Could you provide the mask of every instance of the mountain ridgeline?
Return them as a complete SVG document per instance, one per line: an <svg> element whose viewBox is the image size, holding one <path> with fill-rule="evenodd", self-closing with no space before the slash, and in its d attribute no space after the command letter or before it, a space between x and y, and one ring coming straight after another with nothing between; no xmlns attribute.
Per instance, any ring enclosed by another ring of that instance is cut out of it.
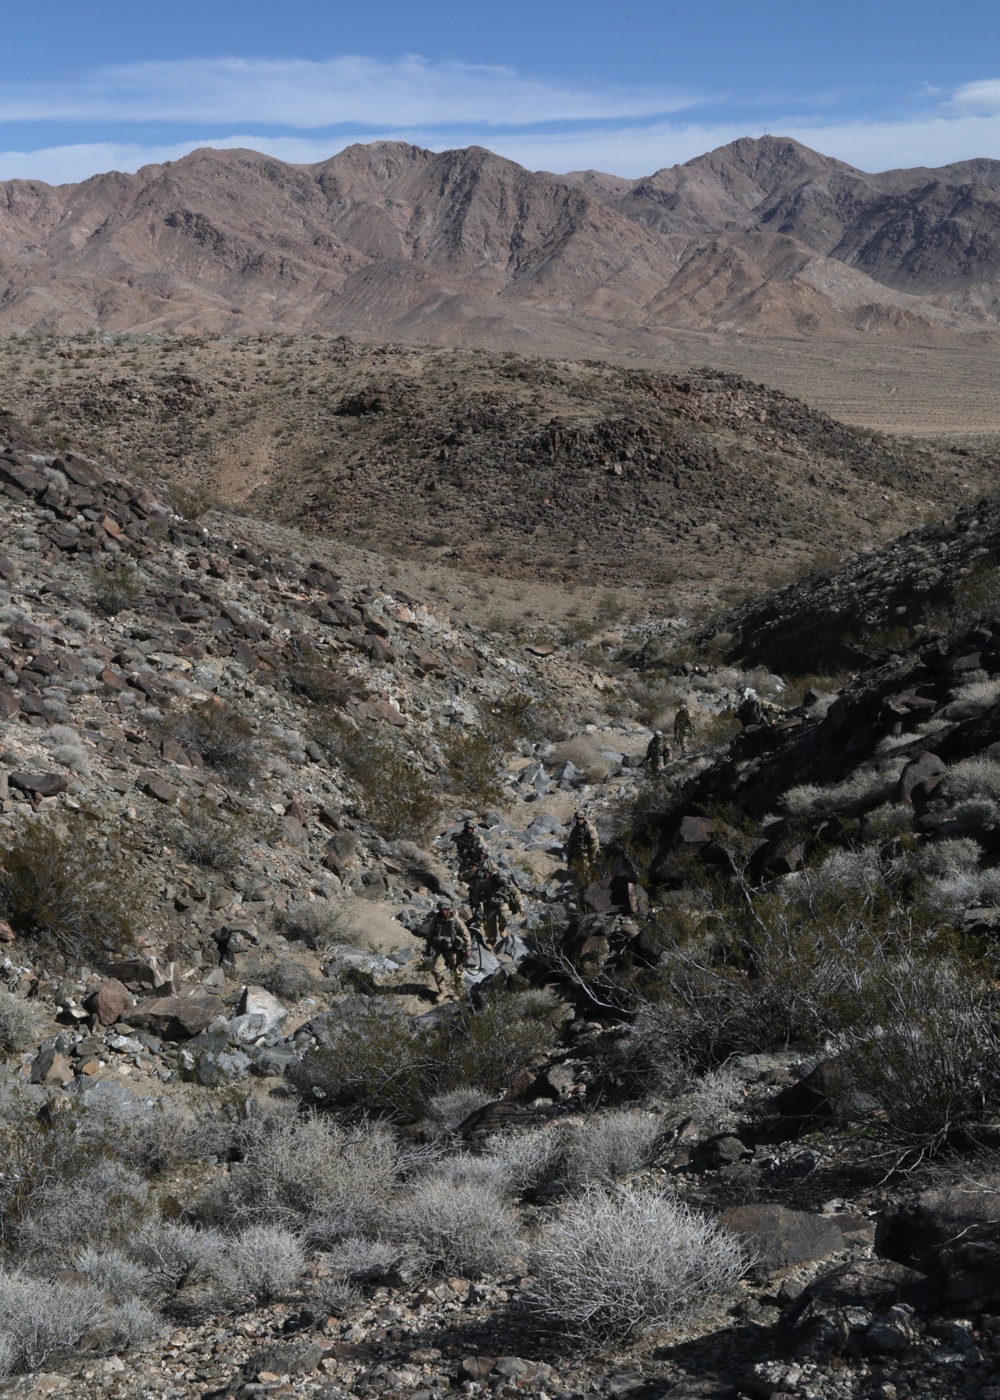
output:
<svg viewBox="0 0 1000 1400"><path fill-rule="evenodd" d="M355 145L316 165L291 165L249 150L198 150L180 160L62 186L19 180L0 183L0 332L317 330L420 342L571 353L635 343L670 328L843 339L871 334L933 343L993 333L1000 304L1000 161L979 160L871 175L781 137L741 140L634 182L590 171L563 176L531 171L478 147L435 153L396 141Z"/></svg>

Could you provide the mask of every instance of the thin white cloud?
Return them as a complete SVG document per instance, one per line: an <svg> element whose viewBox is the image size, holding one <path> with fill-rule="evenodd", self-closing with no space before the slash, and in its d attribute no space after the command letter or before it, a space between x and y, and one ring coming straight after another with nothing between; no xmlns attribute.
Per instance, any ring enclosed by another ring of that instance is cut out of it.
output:
<svg viewBox="0 0 1000 1400"><path fill-rule="evenodd" d="M77 80L58 84L0 82L0 121L51 121L261 123L309 130L351 123L379 128L397 125L439 125L474 122L483 125L521 125L557 121L638 119L691 108L699 98L666 88L579 86L525 76L508 67L449 62L433 63L415 55L388 62L361 56L343 56L324 61L227 58L152 62L104 67L81 75Z"/></svg>
<svg viewBox="0 0 1000 1400"><path fill-rule="evenodd" d="M946 106L956 109L975 112L996 113L1000 112L1000 79L984 79L959 86Z"/></svg>
<svg viewBox="0 0 1000 1400"><path fill-rule="evenodd" d="M355 140L396 139L438 150L479 143L530 169L558 172L592 168L634 178L689 159L743 136L761 136L764 128L734 123L689 123L662 121L649 123L629 122L596 130L590 128L547 133L490 130L471 124L442 133L433 127L407 124L384 130L371 130L350 138L303 135L262 136L249 129L237 134L164 144L115 142L64 145L38 150L0 152L0 179L22 178L57 183L77 182L108 169L132 172L144 165L177 160L199 146L250 148L291 163L309 164L325 160ZM768 123L771 133L791 136L808 146L864 170L874 171L897 167L934 166L982 156L1000 159L1000 115L967 112L894 122L821 123L798 117Z"/></svg>

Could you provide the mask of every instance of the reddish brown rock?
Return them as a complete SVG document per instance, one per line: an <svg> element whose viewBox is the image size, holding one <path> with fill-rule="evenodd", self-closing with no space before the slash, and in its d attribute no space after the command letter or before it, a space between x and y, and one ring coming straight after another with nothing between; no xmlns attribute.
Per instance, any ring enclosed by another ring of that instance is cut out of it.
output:
<svg viewBox="0 0 1000 1400"><path fill-rule="evenodd" d="M92 1013L99 1024L105 1026L113 1025L133 1004L133 997L124 984L114 977L108 977L103 980L97 989L88 996L84 1003L86 1009Z"/></svg>

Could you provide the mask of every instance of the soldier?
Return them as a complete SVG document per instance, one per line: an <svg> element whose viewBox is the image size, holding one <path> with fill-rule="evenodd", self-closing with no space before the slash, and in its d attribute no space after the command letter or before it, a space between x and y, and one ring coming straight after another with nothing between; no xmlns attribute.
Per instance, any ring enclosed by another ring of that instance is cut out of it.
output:
<svg viewBox="0 0 1000 1400"><path fill-rule="evenodd" d="M761 724L772 725L783 713L781 707L772 702L762 698L750 687L746 687L742 693L741 701L737 711L737 716L743 728Z"/></svg>
<svg viewBox="0 0 1000 1400"><path fill-rule="evenodd" d="M592 823L587 820L581 812L577 811L574 815L565 844L567 863L577 874L582 882L589 872L599 853L600 845L596 829Z"/></svg>
<svg viewBox="0 0 1000 1400"><path fill-rule="evenodd" d="M646 761L647 770L650 775L657 775L662 772L666 763L670 761L671 755L669 745L661 729L655 730L647 748Z"/></svg>
<svg viewBox="0 0 1000 1400"><path fill-rule="evenodd" d="M459 874L461 879L468 881L468 873L488 857L488 849L471 820L467 820L459 831L452 836L451 841L455 844L459 862Z"/></svg>
<svg viewBox="0 0 1000 1400"><path fill-rule="evenodd" d="M450 974L453 984L457 990L461 968L470 958L472 947L472 936L467 926L457 913L453 905L443 902L437 912L427 921L422 932L428 948L425 964L434 979L439 997L443 995L445 974Z"/></svg>
<svg viewBox="0 0 1000 1400"><path fill-rule="evenodd" d="M482 863L473 876L473 881L470 885L470 905L474 914L479 917L486 946L492 950L509 923L504 905L512 916L523 911L523 900L520 892L511 878L487 861Z"/></svg>
<svg viewBox="0 0 1000 1400"><path fill-rule="evenodd" d="M686 702L682 702L679 706L674 719L673 732L675 742L681 754L685 754L689 741L693 734L693 722Z"/></svg>

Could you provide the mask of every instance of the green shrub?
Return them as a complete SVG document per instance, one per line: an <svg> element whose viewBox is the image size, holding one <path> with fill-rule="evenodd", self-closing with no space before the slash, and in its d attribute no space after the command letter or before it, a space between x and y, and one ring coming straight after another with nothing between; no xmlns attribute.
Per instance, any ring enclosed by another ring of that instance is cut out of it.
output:
<svg viewBox="0 0 1000 1400"><path fill-rule="evenodd" d="M111 617L132 607L146 592L146 582L135 565L119 560L103 564L94 564L90 570L91 597L96 610L105 616Z"/></svg>
<svg viewBox="0 0 1000 1400"><path fill-rule="evenodd" d="M290 689L320 705L343 707L350 700L365 693L366 686L360 678L343 672L331 666L323 652L311 645L299 648L294 660L286 669L284 677Z"/></svg>
<svg viewBox="0 0 1000 1400"><path fill-rule="evenodd" d="M65 827L45 818L24 819L14 830L6 847L0 853L0 907L16 932L63 955L70 963L92 965L109 951L133 941L146 909L146 894L140 882L132 854L110 840L102 839L82 814L73 816Z"/></svg>
<svg viewBox="0 0 1000 1400"><path fill-rule="evenodd" d="M167 734L183 746L193 748L202 758L236 786L245 788L259 775L260 767L257 752L258 741L252 721L238 711L215 700L209 700L190 707L187 711L172 715L167 724Z"/></svg>
<svg viewBox="0 0 1000 1400"><path fill-rule="evenodd" d="M355 728L339 717L326 714L317 718L313 733L340 765L352 783L363 817L386 840L410 839L418 841L425 837L439 812L440 798L412 756L407 754L400 742L367 728Z"/></svg>
<svg viewBox="0 0 1000 1400"><path fill-rule="evenodd" d="M505 751L494 736L482 730L452 732L443 741L441 746L452 790L469 805L484 807L495 805L501 801L504 793L503 778Z"/></svg>

